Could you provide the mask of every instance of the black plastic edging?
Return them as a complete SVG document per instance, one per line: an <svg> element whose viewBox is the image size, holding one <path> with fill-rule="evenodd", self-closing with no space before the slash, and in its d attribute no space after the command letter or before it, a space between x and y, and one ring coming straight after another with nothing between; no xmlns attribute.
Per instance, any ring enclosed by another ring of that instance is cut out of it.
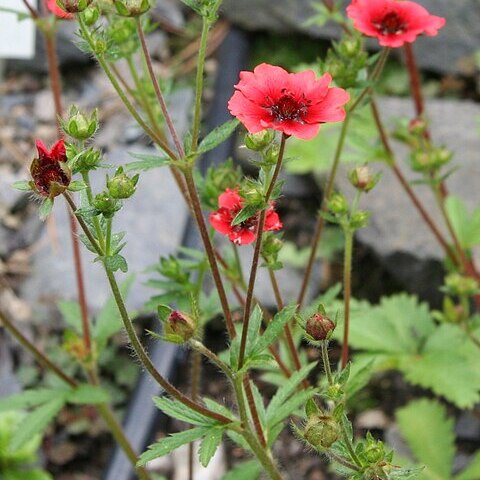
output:
<svg viewBox="0 0 480 480"><path fill-rule="evenodd" d="M227 103L233 92L233 86L238 80L239 72L247 66L248 58L248 42L247 35L242 31L232 28L227 35L218 51L218 72L215 84L215 95L206 122L210 130L231 118L227 108ZM142 372L129 405L124 422L124 430L134 449L138 452L144 451L152 436L162 414L153 404L151 397L161 395L163 391L150 378L147 372ZM153 342L149 351L152 361L163 376L169 379L173 377L174 368L183 352L173 344L158 342ZM121 449L117 445L103 480L130 480L135 478L132 467ZM233 135L220 146L204 155L199 162L199 167L203 174L211 164L219 164L232 155L235 140ZM184 231L182 245L191 248L198 248L200 244L198 232L193 220L189 218Z"/></svg>

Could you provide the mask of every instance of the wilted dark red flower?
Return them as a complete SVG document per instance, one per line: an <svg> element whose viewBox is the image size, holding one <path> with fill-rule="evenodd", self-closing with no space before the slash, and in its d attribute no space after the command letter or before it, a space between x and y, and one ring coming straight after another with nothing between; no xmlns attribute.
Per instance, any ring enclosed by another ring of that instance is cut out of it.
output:
<svg viewBox="0 0 480 480"><path fill-rule="evenodd" d="M70 184L71 176L70 170L66 164L67 160L64 141L60 140L54 144L49 151L41 140L37 140L36 145L38 152L38 157L33 160L30 167L30 172L33 180L32 186L35 191L42 196L53 198L64 192Z"/></svg>
<svg viewBox="0 0 480 480"><path fill-rule="evenodd" d="M234 219L243 207L244 201L237 190L228 189L218 197L219 208L216 212L212 212L209 219L212 226L220 233L228 236L229 240L238 245L244 245L252 243L256 238L256 233L259 217L258 213L237 225L232 225ZM273 203L267 210L265 220L264 231L280 230L283 226L278 215L275 211Z"/></svg>
<svg viewBox="0 0 480 480"><path fill-rule="evenodd" d="M437 35L439 29L445 25L445 19L431 14L422 6L414 2L406 0L354 0L347 8L347 14L354 22L354 27L365 35L378 38L380 45L393 48L402 46L406 43L414 42L419 35L424 34L431 36Z"/></svg>
<svg viewBox="0 0 480 480"><path fill-rule="evenodd" d="M52 13L57 17L61 19L64 19L69 20L74 18L74 15L65 11L57 5L57 0L44 0L44 2L48 10Z"/></svg>
<svg viewBox="0 0 480 480"><path fill-rule="evenodd" d="M263 63L256 67L253 72L245 71L240 72L240 82L234 86L237 90L231 98L228 104L229 111L242 122L250 133L256 133L269 128L307 140L316 136L322 123L337 122L345 119L345 111L343 107L349 100L349 95L344 89L330 87L332 77L328 73L317 79L314 72L310 70L299 73L290 73L280 67Z"/></svg>

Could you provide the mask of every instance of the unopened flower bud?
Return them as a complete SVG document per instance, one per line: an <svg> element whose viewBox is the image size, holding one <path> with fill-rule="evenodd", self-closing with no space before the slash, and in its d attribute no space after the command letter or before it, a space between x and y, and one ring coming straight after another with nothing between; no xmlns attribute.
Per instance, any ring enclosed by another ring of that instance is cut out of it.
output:
<svg viewBox="0 0 480 480"><path fill-rule="evenodd" d="M424 134L427 128L427 122L422 118L416 118L412 120L411 120L408 127L409 132L413 135L420 135Z"/></svg>
<svg viewBox="0 0 480 480"><path fill-rule="evenodd" d="M378 182L380 178L380 174L373 175L371 174L367 165L366 165L355 168L349 174L349 179L352 185L356 188L366 193L373 189Z"/></svg>
<svg viewBox="0 0 480 480"><path fill-rule="evenodd" d="M315 448L328 448L340 438L340 428L337 422L333 417L317 415L309 418L304 431L304 439Z"/></svg>
<svg viewBox="0 0 480 480"><path fill-rule="evenodd" d="M358 229L366 227L368 225L368 221L370 217L370 212L365 211L361 211L359 210L354 213L351 218L350 222L350 226L355 229Z"/></svg>
<svg viewBox="0 0 480 480"><path fill-rule="evenodd" d="M340 193L333 193L328 203L328 208L332 213L337 214L344 214L348 212L348 203L344 195Z"/></svg>
<svg viewBox="0 0 480 480"><path fill-rule="evenodd" d="M101 158L101 151L93 149L89 149L80 153L76 159L74 169L74 171L80 172L84 172L92 170L96 168L100 164Z"/></svg>
<svg viewBox="0 0 480 480"><path fill-rule="evenodd" d="M274 131L272 130L266 129L254 134L250 134L250 133L245 136L245 146L249 149L255 151L260 151L264 149L271 144L275 137Z"/></svg>
<svg viewBox="0 0 480 480"><path fill-rule="evenodd" d="M449 274L445 279L445 289L450 293L454 295L461 296L470 296L478 292L479 286L478 282L473 278L462 275L457 273Z"/></svg>
<svg viewBox="0 0 480 480"><path fill-rule="evenodd" d="M373 464L378 462L385 458L385 450L383 442L379 440L375 440L369 433L367 436L367 442L365 448L364 454L368 462Z"/></svg>
<svg viewBox="0 0 480 480"><path fill-rule="evenodd" d="M62 0L60 1L62 9L69 13L78 13L84 11L90 4L92 0Z"/></svg>
<svg viewBox="0 0 480 480"><path fill-rule="evenodd" d="M115 7L119 15L126 17L136 17L142 15L150 9L150 4L149 0L114 0Z"/></svg>
<svg viewBox="0 0 480 480"><path fill-rule="evenodd" d="M453 156L453 152L452 152L446 148L442 147L435 149L433 153L433 160L435 164L438 168L446 164L447 163L451 160Z"/></svg>
<svg viewBox="0 0 480 480"><path fill-rule="evenodd" d="M103 214L105 218L111 218L121 207L121 203L117 200L111 196L110 192L103 192L96 195L93 201L93 207Z"/></svg>
<svg viewBox="0 0 480 480"><path fill-rule="evenodd" d="M271 165L275 165L277 163L280 150L280 149L279 145L275 144L271 144L266 150L264 154L264 158L267 163Z"/></svg>
<svg viewBox="0 0 480 480"><path fill-rule="evenodd" d="M103 55L107 50L107 43L104 39L98 38L94 40L94 44L93 47L95 54L99 55Z"/></svg>
<svg viewBox="0 0 480 480"><path fill-rule="evenodd" d="M184 342L188 341L194 336L196 329L195 322L189 316L182 312L176 310L172 310L166 322L165 331L167 335L173 335L178 337Z"/></svg>
<svg viewBox="0 0 480 480"><path fill-rule="evenodd" d="M113 198L118 199L125 199L130 197L134 194L136 190L136 186L138 182L139 176L138 174L130 178L127 174L123 173L123 169L124 168L120 167L115 174L113 178L107 180L107 187L110 194Z"/></svg>
<svg viewBox="0 0 480 480"><path fill-rule="evenodd" d="M361 52L362 47L362 43L360 38L348 37L339 44L339 50L340 54L346 57L354 57Z"/></svg>
<svg viewBox="0 0 480 480"><path fill-rule="evenodd" d="M87 26L91 26L95 24L98 20L100 15L100 9L96 6L89 6L88 8L84 10L83 15L84 21Z"/></svg>
<svg viewBox="0 0 480 480"><path fill-rule="evenodd" d="M334 322L329 318L327 316L320 313L316 313L307 320L306 325L306 333L315 340L318 341L326 340L330 338L336 326Z"/></svg>
<svg viewBox="0 0 480 480"><path fill-rule="evenodd" d="M85 140L93 136L97 129L97 114L96 109L89 118L75 106L72 106L69 114L69 118L64 126L65 133L78 140Z"/></svg>

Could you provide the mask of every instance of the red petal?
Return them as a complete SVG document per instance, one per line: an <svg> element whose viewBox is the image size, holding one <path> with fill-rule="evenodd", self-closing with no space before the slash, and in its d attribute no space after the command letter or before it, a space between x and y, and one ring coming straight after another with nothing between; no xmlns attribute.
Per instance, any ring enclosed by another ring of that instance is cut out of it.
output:
<svg viewBox="0 0 480 480"><path fill-rule="evenodd" d="M234 190L227 188L225 192L221 194L218 198L218 203L220 208L224 208L230 210L237 210L241 208L243 203L243 200L236 189Z"/></svg>
<svg viewBox="0 0 480 480"><path fill-rule="evenodd" d="M232 229L231 224L232 218L228 219L223 214L219 209L219 211L211 213L209 217L209 221L213 228L217 231L222 234L227 235L232 233Z"/></svg>

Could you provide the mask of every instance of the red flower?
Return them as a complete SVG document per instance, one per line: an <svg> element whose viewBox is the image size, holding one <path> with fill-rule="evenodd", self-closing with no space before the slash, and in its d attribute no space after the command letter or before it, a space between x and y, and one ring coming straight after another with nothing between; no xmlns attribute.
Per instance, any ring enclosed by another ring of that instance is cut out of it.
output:
<svg viewBox="0 0 480 480"><path fill-rule="evenodd" d="M437 35L439 29L445 25L445 18L432 15L422 6L412 1L382 0L354 0L347 8L347 14L354 22L354 27L365 35L378 38L380 45L395 48L415 41L418 35L425 34L431 36Z"/></svg>
<svg viewBox="0 0 480 480"><path fill-rule="evenodd" d="M38 152L38 157L33 160L30 167L30 172L33 180L32 186L37 193L43 196L52 198L59 195L65 191L70 183L71 177L71 173L66 164L67 159L65 150L64 141L60 140L54 144L49 151L41 140L37 140L36 144Z"/></svg>
<svg viewBox="0 0 480 480"><path fill-rule="evenodd" d="M250 133L256 133L269 128L307 140L316 136L322 123L343 121L345 117L345 111L343 107L349 100L349 94L344 89L328 87L333 79L328 73L317 79L314 72L310 70L299 73L289 73L281 67L269 65L264 63L256 67L253 72L244 71L240 72L240 82L234 86L237 90L229 101L228 106L230 112L242 122Z"/></svg>
<svg viewBox="0 0 480 480"><path fill-rule="evenodd" d="M61 19L65 19L69 20L74 18L74 15L65 11L57 5L57 0L44 0L44 2L48 10L52 13L57 17Z"/></svg>
<svg viewBox="0 0 480 480"><path fill-rule="evenodd" d="M233 220L243 207L244 201L237 190L228 189L218 197L219 208L217 211L210 214L210 224L220 233L228 236L229 240L238 245L244 245L252 243L256 238L256 231L258 223L258 213L237 225L232 225ZM264 231L280 230L283 226L278 215L275 211L273 204L267 210L264 227Z"/></svg>

